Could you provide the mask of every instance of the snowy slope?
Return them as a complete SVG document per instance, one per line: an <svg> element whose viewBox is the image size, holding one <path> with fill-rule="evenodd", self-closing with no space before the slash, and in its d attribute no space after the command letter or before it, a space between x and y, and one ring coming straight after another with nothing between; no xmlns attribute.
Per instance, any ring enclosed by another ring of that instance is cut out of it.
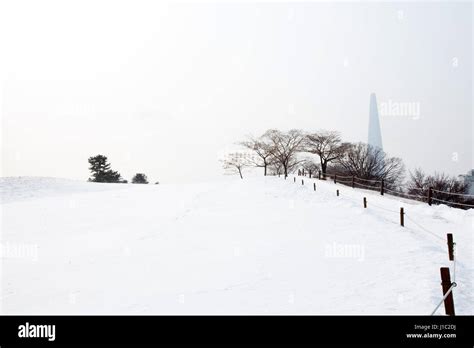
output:
<svg viewBox="0 0 474 348"><path fill-rule="evenodd" d="M439 267L453 266L448 260L445 235L451 231L457 243L455 306L458 314L473 314L473 222L474 212L407 201L316 180L317 192L313 191L312 180L305 179L305 185L278 177L228 178L207 183L162 185L100 184L41 178L5 178L0 181L2 196L2 224L1 313L62 314L255 314L278 313L313 314L430 314L441 297ZM405 228L399 226L398 208L404 206L407 215ZM362 196L368 196L369 209L362 208ZM342 193L336 198L336 187Z"/></svg>
<svg viewBox="0 0 474 348"><path fill-rule="evenodd" d="M0 179L0 198L2 203L6 203L18 201L27 200L38 197L42 198L51 196L66 195L73 195L77 193L81 193L93 191L101 191L122 188L122 184L87 183L66 179L45 177L4 177Z"/></svg>

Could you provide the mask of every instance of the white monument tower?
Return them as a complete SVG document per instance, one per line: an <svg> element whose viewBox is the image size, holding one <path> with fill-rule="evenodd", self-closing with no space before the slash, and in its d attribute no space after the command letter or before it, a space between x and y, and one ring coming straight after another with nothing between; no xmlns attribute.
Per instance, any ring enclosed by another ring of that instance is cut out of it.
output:
<svg viewBox="0 0 474 348"><path fill-rule="evenodd" d="M370 104L369 119L368 140L368 144L374 147L377 147L383 150L382 140L381 133L377 103L375 93L370 94Z"/></svg>

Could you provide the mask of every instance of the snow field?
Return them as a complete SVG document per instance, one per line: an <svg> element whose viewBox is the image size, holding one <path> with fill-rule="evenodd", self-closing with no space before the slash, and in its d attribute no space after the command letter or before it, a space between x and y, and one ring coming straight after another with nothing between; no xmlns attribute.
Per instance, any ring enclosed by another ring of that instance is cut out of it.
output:
<svg viewBox="0 0 474 348"><path fill-rule="evenodd" d="M454 233L457 259L454 299L457 314L473 314L473 212L410 201L322 181L305 178L305 185L301 185L301 178L257 177L244 178L228 177L208 183L145 185L119 184L101 184L45 178L3 178L0 182L2 197L1 313L7 314L430 314L442 297L439 268L453 265L448 261L446 233ZM405 227L400 227L398 211L402 205L406 213ZM22 246L31 251L25 255L15 254ZM363 196L368 198L368 210L362 207ZM313 181L318 187L313 192ZM442 306L437 313L444 314Z"/></svg>

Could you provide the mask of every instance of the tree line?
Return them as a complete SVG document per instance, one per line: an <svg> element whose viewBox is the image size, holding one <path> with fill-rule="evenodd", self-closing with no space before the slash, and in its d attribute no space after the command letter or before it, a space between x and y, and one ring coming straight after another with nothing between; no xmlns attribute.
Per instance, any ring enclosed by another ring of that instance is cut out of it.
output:
<svg viewBox="0 0 474 348"><path fill-rule="evenodd" d="M382 149L360 142L344 142L339 132L323 130L315 132L306 132L294 129L285 132L271 128L258 137L250 136L238 143L246 150L229 153L223 161L223 168L229 171L238 173L243 179L243 170L247 167L256 167L263 168L263 175L282 175L286 177L297 170L309 173L319 174L325 179L328 173L343 176L352 176L367 180L363 182L368 186L374 186L376 182L383 180L385 187L396 192L406 192L410 193L427 191L429 187L452 193L467 193L468 185L463 181L445 174L426 175L420 168L410 172L408 182L405 181L405 167L401 158L388 156ZM442 198L455 201L455 197L446 195Z"/></svg>
<svg viewBox="0 0 474 348"><path fill-rule="evenodd" d="M108 161L107 157L103 155L98 155L89 157L88 161L89 165L89 169L91 173L91 177L87 180L91 182L110 183L128 183L128 181L123 179L119 172L115 171L111 169L111 165ZM136 173L133 177L131 182L134 184L149 184L147 176L143 173Z"/></svg>

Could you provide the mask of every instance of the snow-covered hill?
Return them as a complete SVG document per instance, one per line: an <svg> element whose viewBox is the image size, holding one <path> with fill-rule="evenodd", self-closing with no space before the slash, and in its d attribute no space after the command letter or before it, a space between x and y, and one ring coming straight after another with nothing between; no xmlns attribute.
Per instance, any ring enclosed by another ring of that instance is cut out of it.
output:
<svg viewBox="0 0 474 348"><path fill-rule="evenodd" d="M209 183L156 185L102 184L43 178L2 178L0 182L2 197L1 262L1 313L65 314L187 314L255 314L278 313L321 314L430 314L441 298L439 267L454 265L447 258L446 233L453 232L457 248L455 306L458 314L474 314L473 220L474 212L408 201L320 181L305 180L305 185L278 177L239 178L229 177ZM399 225L399 209L402 205L406 210L405 228ZM362 196L368 197L368 210L362 207ZM313 181L318 187L313 191Z"/></svg>

